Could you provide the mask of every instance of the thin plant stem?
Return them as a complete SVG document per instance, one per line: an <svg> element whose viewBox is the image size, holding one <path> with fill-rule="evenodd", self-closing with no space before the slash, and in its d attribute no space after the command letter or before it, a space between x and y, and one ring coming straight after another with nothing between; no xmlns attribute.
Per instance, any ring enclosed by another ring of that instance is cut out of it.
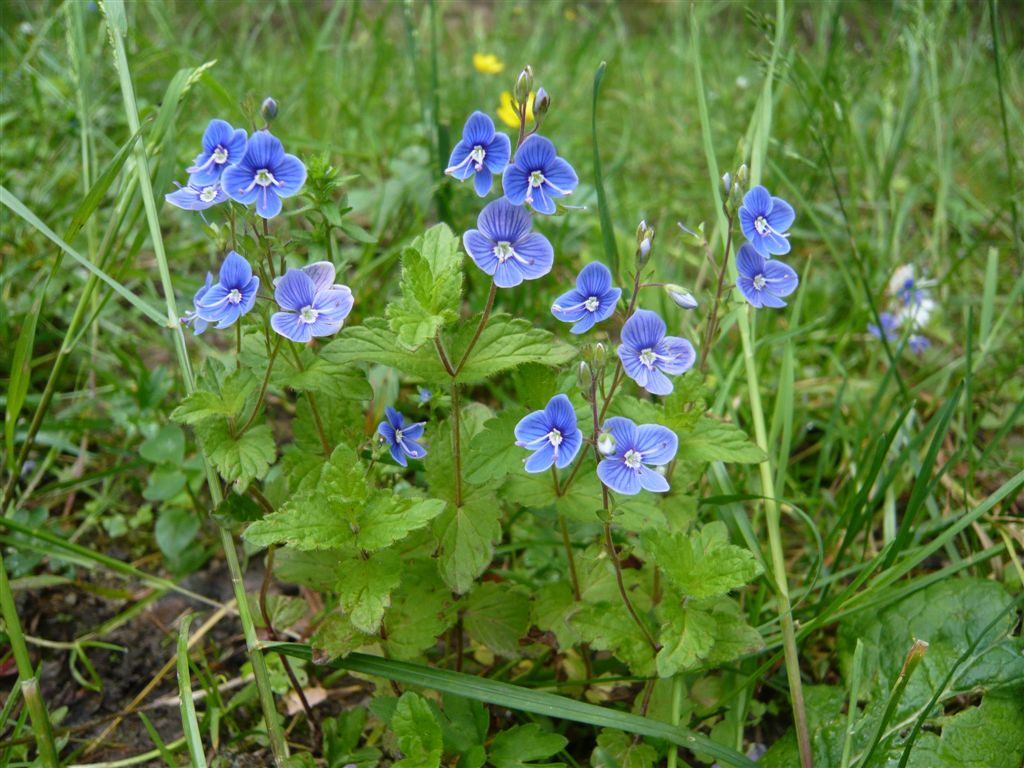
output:
<svg viewBox="0 0 1024 768"><path fill-rule="evenodd" d="M311 391L306 391L306 396L310 406L314 421L325 457L330 459L331 453L331 447L326 435L324 426L314 393ZM297 368L301 372L305 371L298 348L295 344L290 344L289 347L295 360Z"/></svg>
<svg viewBox="0 0 1024 768"><path fill-rule="evenodd" d="M451 403L451 428L454 474L454 499L456 507L462 507L461 447L459 385L454 381L450 385Z"/></svg>
<svg viewBox="0 0 1024 768"><path fill-rule="evenodd" d="M573 552L568 530L567 522L564 515L559 515L559 522L563 544L566 554L568 563L570 578L573 590L575 601L580 602L582 598L581 590Z"/></svg>
<svg viewBox="0 0 1024 768"><path fill-rule="evenodd" d="M281 343L281 337L278 336L272 349L268 359L267 369L264 375L257 401L250 416L243 426L239 431L239 435L244 434L253 424L261 411L268 387L275 360Z"/></svg>
<svg viewBox="0 0 1024 768"><path fill-rule="evenodd" d="M268 739L276 764L283 765L288 758L289 752L274 700L268 672L247 599L243 575L232 535L228 529L220 527L221 541L231 578L239 615L267 730ZM176 353L186 393L190 394L195 390L194 376L180 325L171 275L163 242L144 141L135 144L136 172L150 232L150 237L160 276L167 309L167 322L173 336ZM133 135L141 130L138 109L119 22L109 23L111 44L114 49L115 67L118 73L129 129ZM219 477L204 455L204 461L211 500L216 508L223 499ZM107 6L102 7L109 13L113 9L123 17L125 11L122 4Z"/></svg>
<svg viewBox="0 0 1024 768"><path fill-rule="evenodd" d="M496 295L496 284L492 281L489 291L484 310L474 335L454 370L454 376L458 375L468 360L485 327L490 315Z"/></svg>
<svg viewBox="0 0 1024 768"><path fill-rule="evenodd" d="M725 285L725 277L728 267L733 231L733 217L727 213L727 233L724 254L719 269L715 297L705 330L700 352L699 370L703 374L706 370L706 366L711 344L718 327L718 316Z"/></svg>
<svg viewBox="0 0 1024 768"><path fill-rule="evenodd" d="M453 378L455 377L455 371L446 350L445 350L442 339L438 335L434 337L434 344L443 366L448 374Z"/></svg>
<svg viewBox="0 0 1024 768"><path fill-rule="evenodd" d="M681 716L681 708L683 688L683 680L682 676L677 674L672 677L672 688L670 710L670 724L674 727L678 727ZM671 746L668 753L667 758L666 768L676 768L678 757L678 750L675 746Z"/></svg>
<svg viewBox="0 0 1024 768"><path fill-rule="evenodd" d="M39 759L46 768L56 768L59 764L57 751L48 714L39 690L39 682L29 656L27 646L8 579L2 553L0 553L0 613L3 617L6 631L17 668L21 693L29 715L36 742Z"/></svg>

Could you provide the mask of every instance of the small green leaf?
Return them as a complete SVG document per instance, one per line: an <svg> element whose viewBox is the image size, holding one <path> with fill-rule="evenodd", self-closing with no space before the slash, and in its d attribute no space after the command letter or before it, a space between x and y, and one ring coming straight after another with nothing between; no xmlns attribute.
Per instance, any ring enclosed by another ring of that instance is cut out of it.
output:
<svg viewBox="0 0 1024 768"><path fill-rule="evenodd" d="M495 768L522 768L540 760L546 760L559 752L567 746L568 740L564 736L546 731L534 723L516 726L498 733L494 738L488 750L488 759ZM564 763L547 763L551 766L560 766Z"/></svg>
<svg viewBox="0 0 1024 768"><path fill-rule="evenodd" d="M521 467L524 460L530 453L515 445L514 428L526 413L525 409L513 408L486 422L482 431L473 438L465 452L463 463L464 478L467 482L479 485L485 485L502 481L510 473Z"/></svg>
<svg viewBox="0 0 1024 768"><path fill-rule="evenodd" d="M230 426L225 418L204 420L194 427L203 447L205 454L216 467L223 478L229 482L239 482L243 487L255 479L261 479L267 472L276 455L276 446L269 425L260 425L252 428L239 437L232 436Z"/></svg>
<svg viewBox="0 0 1024 768"><path fill-rule="evenodd" d="M343 574L336 587L339 596L341 608L347 613L353 626L364 633L373 634L378 631L385 611L391 604L391 593L401 582L401 560L396 552L386 550L372 555L365 559L357 555L347 559L343 567Z"/></svg>
<svg viewBox="0 0 1024 768"><path fill-rule="evenodd" d="M455 600L447 586L442 580L434 563L427 559L407 561L403 574L401 588L392 594L392 604L385 615L385 623L388 629L388 636L384 644L389 657L400 659L415 659L424 651L435 646L438 637L454 624L457 618Z"/></svg>
<svg viewBox="0 0 1024 768"><path fill-rule="evenodd" d="M719 421L704 415L696 423L692 431L680 434L678 459L692 461L719 461L735 463L757 463L767 460L764 452L748 438L744 432L734 424Z"/></svg>
<svg viewBox="0 0 1024 768"><path fill-rule="evenodd" d="M393 764L396 768L438 768L442 757L443 741L441 729L428 702L416 693L407 690L400 698L390 723L391 728L397 738L399 748L403 756L401 760Z"/></svg>
<svg viewBox="0 0 1024 768"><path fill-rule="evenodd" d="M176 469L164 467L157 467L149 476L146 487L143 491L143 498L149 501L167 501L173 498L184 489L187 479L185 474Z"/></svg>
<svg viewBox="0 0 1024 768"><path fill-rule="evenodd" d="M439 567L441 575L453 591L460 594L467 592L475 579L483 573L493 558L494 546L501 538L501 510L496 498L488 492L481 491L466 496L462 507L450 506L434 523L433 529L440 548Z"/></svg>
<svg viewBox="0 0 1024 768"><path fill-rule="evenodd" d="M726 526L721 521L707 523L699 534L668 533L664 531L646 532L642 538L643 546L662 570L669 581L686 596L696 599L720 595L751 582L761 571L761 567L748 550L728 543Z"/></svg>
<svg viewBox="0 0 1024 768"><path fill-rule="evenodd" d="M200 524L198 518L186 509L170 508L161 512L157 520L154 533L156 542L162 553L170 559L174 559L184 551L194 540L199 530Z"/></svg>
<svg viewBox="0 0 1024 768"><path fill-rule="evenodd" d="M505 584L486 582L474 589L464 604L463 620L466 631L472 639L483 644L498 654L510 658L516 658L519 653L519 639L524 636L529 628L530 616L530 603L527 595Z"/></svg>
<svg viewBox="0 0 1024 768"><path fill-rule="evenodd" d="M167 464L179 465L184 461L185 439L182 429L178 425L170 424L164 426L155 434L144 441L139 447L139 454L147 461L154 464L166 463Z"/></svg>
<svg viewBox="0 0 1024 768"><path fill-rule="evenodd" d="M217 507L213 514L214 519L221 525L236 525L253 522L262 518L265 510L249 496L229 493Z"/></svg>
<svg viewBox="0 0 1024 768"><path fill-rule="evenodd" d="M666 678L696 666L698 662L709 654L715 642L716 621L707 611L693 604L684 605L677 601L669 600L662 603L658 608L662 620L660 640L661 647L656 658L657 673L661 677Z"/></svg>
<svg viewBox="0 0 1024 768"><path fill-rule="evenodd" d="M345 327L336 339L323 347L320 355L327 361L342 365L354 362L373 363L392 367L431 383L451 381L433 346L424 346L413 353L401 344L386 320L379 318L367 318L362 325Z"/></svg>
<svg viewBox="0 0 1024 768"><path fill-rule="evenodd" d="M531 322L502 314L492 315L481 335L469 359L456 379L463 384L476 384L481 383L499 373L530 363L539 363L551 367L559 366L573 359L578 353L576 348L557 339L549 332L535 327ZM478 324L477 317L456 326L448 343L449 355L454 359L459 359L471 340Z"/></svg>
<svg viewBox="0 0 1024 768"><path fill-rule="evenodd" d="M635 741L633 737L623 732L607 729L603 729L597 740L597 745L591 756L591 768L653 768L657 761L658 755L656 749L642 741Z"/></svg>

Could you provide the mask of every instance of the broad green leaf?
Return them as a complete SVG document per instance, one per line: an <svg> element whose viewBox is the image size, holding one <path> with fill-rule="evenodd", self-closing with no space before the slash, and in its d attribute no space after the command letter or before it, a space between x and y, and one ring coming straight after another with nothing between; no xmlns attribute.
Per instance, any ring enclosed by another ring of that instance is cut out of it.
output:
<svg viewBox="0 0 1024 768"><path fill-rule="evenodd" d="M485 582L474 589L464 603L463 614L464 627L470 638L483 644L499 655L515 659L519 653L519 639L524 636L529 628L530 618L530 601L526 594L503 583Z"/></svg>
<svg viewBox="0 0 1024 768"><path fill-rule="evenodd" d="M171 415L172 420L179 423L195 425L205 420L220 417L236 418L242 415L250 396L254 396L259 383L251 371L244 368L228 373L220 362L209 360L199 386L191 395L187 396Z"/></svg>
<svg viewBox="0 0 1024 768"><path fill-rule="evenodd" d="M561 648L569 648L579 644L581 640L579 632L574 628L571 619L577 607L572 588L567 581L542 584L531 591L531 609L532 621L540 630L553 632Z"/></svg>
<svg viewBox="0 0 1024 768"><path fill-rule="evenodd" d="M384 492L380 492L361 512L356 519L357 532L354 537L354 544L363 550L374 551L386 547L404 538L410 533L424 527L445 510L447 502L437 499L412 499L400 497Z"/></svg>
<svg viewBox="0 0 1024 768"><path fill-rule="evenodd" d="M541 760L546 760L559 752L567 746L568 740L564 736L546 731L536 723L522 724L500 732L494 737L488 750L488 761L496 768L522 768ZM550 766L560 766L564 763L545 763Z"/></svg>
<svg viewBox="0 0 1024 768"><path fill-rule="evenodd" d="M341 365L357 362L375 363L395 368L413 376L432 383L451 381L433 346L425 346L413 352L402 345L384 318L367 318L362 325L345 327L336 339L324 346L320 355L327 361Z"/></svg>
<svg viewBox="0 0 1024 768"><path fill-rule="evenodd" d="M143 498L149 501L167 501L173 498L185 488L187 478L185 474L176 469L165 467L157 467L150 474L146 486L143 492Z"/></svg>
<svg viewBox="0 0 1024 768"><path fill-rule="evenodd" d="M462 759L466 759L466 753L483 745L486 739L489 727L489 715L486 708L479 702L446 692L442 698L443 708L440 712L439 717L444 738L445 752L455 752L463 754L458 764L462 766ZM481 754L481 765L486 756Z"/></svg>
<svg viewBox="0 0 1024 768"><path fill-rule="evenodd" d="M674 379L674 388L672 393L663 399L663 417L659 422L682 434L689 434L694 430L707 408L707 390L698 371L692 370L685 375Z"/></svg>
<svg viewBox="0 0 1024 768"><path fill-rule="evenodd" d="M499 373L510 370L524 364L537 363L552 367L559 366L573 359L578 353L576 348L557 339L549 332L536 327L531 322L502 314L492 315L468 360L456 379L463 384L476 384L481 383ZM470 342L478 324L478 318L474 317L456 326L447 343L450 357L458 360Z"/></svg>
<svg viewBox="0 0 1024 768"><path fill-rule="evenodd" d="M388 629L388 636L384 643L388 657L400 659L414 659L426 650L435 647L438 637L454 624L457 618L456 604L450 590L440 577L437 567L431 560L408 560L402 577L402 587L392 594L392 604L385 614L385 624Z"/></svg>
<svg viewBox="0 0 1024 768"><path fill-rule="evenodd" d="M591 755L591 768L653 768L657 761L658 755L656 749L642 741L638 741L624 732L607 729L603 729L597 740L597 745Z"/></svg>
<svg viewBox="0 0 1024 768"><path fill-rule="evenodd" d="M395 768L439 768L443 747L443 739L441 729L428 702L416 693L408 690L400 697L390 724L398 742L403 758L394 764Z"/></svg>
<svg viewBox="0 0 1024 768"><path fill-rule="evenodd" d="M212 514L215 520L221 525L226 525L230 526L253 522L262 518L265 510L249 496L230 492L217 507Z"/></svg>
<svg viewBox="0 0 1024 768"><path fill-rule="evenodd" d="M434 521L433 530L440 549L438 565L441 575L452 590L460 594L467 592L475 579L483 573L493 558L494 546L501 538L501 510L496 498L489 492L481 490L469 493L470 488L465 488L466 493L461 508L450 504L443 514Z"/></svg>
<svg viewBox="0 0 1024 768"><path fill-rule="evenodd" d="M710 612L716 623L714 631L715 643L711 651L706 657L706 663L720 664L732 661L744 655L760 650L764 645L763 638L757 629L747 624L738 603L731 598L723 597L712 600Z"/></svg>
<svg viewBox="0 0 1024 768"><path fill-rule="evenodd" d="M734 424L719 421L704 415L696 423L692 430L680 434L679 448L677 458L681 460L698 461L718 461L736 463L757 463L767 460L764 452L748 438L744 432Z"/></svg>
<svg viewBox="0 0 1024 768"><path fill-rule="evenodd" d="M348 616L332 613L319 625L310 642L313 647L331 657L342 657L359 649L378 642L378 638L374 635L364 633L353 626Z"/></svg>
<svg viewBox="0 0 1024 768"><path fill-rule="evenodd" d="M322 592L327 592L334 589L343 572L341 559L336 551L324 551L302 550L286 546L277 550L274 562L274 575L283 581L305 585Z"/></svg>
<svg viewBox="0 0 1024 768"><path fill-rule="evenodd" d="M223 478L229 482L237 482L244 486L255 479L261 479L267 472L276 455L275 442L269 426L261 425L252 428L238 438L233 436L227 420L223 418L203 420L194 427L207 457L216 467Z"/></svg>
<svg viewBox="0 0 1024 768"><path fill-rule="evenodd" d="M457 319L462 292L462 256L459 250L459 241L445 224L437 224L412 242L410 247L403 250L402 259L401 298L389 304L387 310L391 330L398 335L399 342L411 349L416 349L435 336L441 328Z"/></svg>
<svg viewBox="0 0 1024 768"><path fill-rule="evenodd" d="M336 585L341 607L348 615L353 626L362 632L373 634L378 631L385 611L391 604L391 592L400 584L402 568L399 554L390 550L385 550L364 558L357 554L345 560L341 577Z"/></svg>
<svg viewBox="0 0 1024 768"><path fill-rule="evenodd" d="M153 464L165 463L175 465L179 465L184 461L185 441L184 435L179 425L169 424L160 428L157 433L145 440L139 447L139 454L147 461Z"/></svg>
<svg viewBox="0 0 1024 768"><path fill-rule="evenodd" d="M521 467L524 459L529 456L528 452L515 445L514 429L516 425L526 414L525 409L515 408L500 414L485 423L483 430L472 439L465 451L463 462L464 479L470 483L481 485L500 482L511 472Z"/></svg>
<svg viewBox="0 0 1024 768"><path fill-rule="evenodd" d="M1024 709L1019 698L1002 697L991 695L985 697L978 706L970 707L952 717L942 719L941 736L931 732L922 733L911 752L908 768L1019 768L1024 762ZM898 748L891 751L892 758L903 752Z"/></svg>
<svg viewBox="0 0 1024 768"><path fill-rule="evenodd" d="M611 652L628 665L633 674L643 676L652 675L655 671L655 654L648 641L618 597L618 601L584 605L571 617L572 626L593 649ZM645 611L643 605L636 605L639 594L634 590L630 596L641 617Z"/></svg>
<svg viewBox="0 0 1024 768"><path fill-rule="evenodd" d="M751 582L762 570L749 550L728 543L726 526L721 521L715 521L705 525L699 534L669 533L662 531L646 532L642 539L643 546L662 570L668 581L686 596L697 599L720 595Z"/></svg>
<svg viewBox="0 0 1024 768"><path fill-rule="evenodd" d="M162 553L169 558L173 559L183 552L194 540L199 530L200 522L197 516L190 511L176 508L170 508L162 511L159 515L154 529L155 539Z"/></svg>
<svg viewBox="0 0 1024 768"><path fill-rule="evenodd" d="M695 603L683 604L675 600L665 600L659 606L659 614L662 621L659 641L662 646L656 657L657 674L661 677L666 678L697 666L699 661L710 653L715 641L716 620L709 612Z"/></svg>

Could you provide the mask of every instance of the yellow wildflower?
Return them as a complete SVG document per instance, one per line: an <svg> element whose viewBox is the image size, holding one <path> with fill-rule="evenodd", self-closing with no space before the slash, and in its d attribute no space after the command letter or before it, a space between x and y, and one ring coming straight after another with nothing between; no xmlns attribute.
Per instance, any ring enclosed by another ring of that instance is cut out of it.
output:
<svg viewBox="0 0 1024 768"><path fill-rule="evenodd" d="M493 54L475 53L473 56L473 64L476 70L483 74L497 74L504 70L504 63L499 60L497 56Z"/></svg>
<svg viewBox="0 0 1024 768"><path fill-rule="evenodd" d="M498 117L507 125L512 128L518 128L520 124L517 110L514 108L512 94L508 91L503 91L500 96L501 104L497 111ZM528 98L527 105L526 120L527 124L534 122L534 114L533 109L535 93L531 91Z"/></svg>

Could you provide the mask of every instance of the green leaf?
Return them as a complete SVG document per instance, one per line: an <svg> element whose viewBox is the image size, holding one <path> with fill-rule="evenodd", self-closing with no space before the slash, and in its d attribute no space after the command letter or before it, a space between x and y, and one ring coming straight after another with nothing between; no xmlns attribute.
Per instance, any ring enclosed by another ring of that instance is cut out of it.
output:
<svg viewBox="0 0 1024 768"><path fill-rule="evenodd" d="M620 731L604 729L597 739L597 744L591 756L591 768L653 768L657 761L657 751L651 746L642 741L634 741L633 737Z"/></svg>
<svg viewBox="0 0 1024 768"><path fill-rule="evenodd" d="M489 715L484 705L476 701L452 694L446 694L442 697L443 707L440 718L446 753L452 752L461 753L460 766L467 753L472 751L476 754L476 748L481 748L486 739L489 725ZM486 757L485 753L480 755L481 766Z"/></svg>
<svg viewBox="0 0 1024 768"><path fill-rule="evenodd" d="M228 421L222 418L204 420L194 426L207 458L214 464L221 475L228 483L237 482L243 486L255 479L260 479L265 476L276 456L276 447L270 427L266 425L259 425L252 428L239 437L232 436Z"/></svg>
<svg viewBox="0 0 1024 768"><path fill-rule="evenodd" d="M372 555L365 559L357 555L346 560L343 567L343 574L336 585L341 607L348 615L353 626L364 633L373 634L378 631L385 611L391 604L391 593L401 582L401 560L396 552L387 550Z"/></svg>
<svg viewBox="0 0 1024 768"><path fill-rule="evenodd" d="M16 422L26 398L31 377L32 352L38 318L40 314L43 295L39 296L31 309L26 315L19 334L10 368L5 406L5 443L9 463L14 464L14 442ZM48 277L41 291L44 292L49 283Z"/></svg>
<svg viewBox="0 0 1024 768"><path fill-rule="evenodd" d="M556 754L566 747L568 740L564 736L546 731L534 723L521 725L502 731L495 736L488 750L488 759L495 768L521 768L540 760L545 760ZM553 766L560 766L564 763L549 763Z"/></svg>
<svg viewBox="0 0 1024 768"><path fill-rule="evenodd" d="M679 449L677 458L681 460L710 462L717 461L736 463L757 463L767 460L764 452L748 438L746 434L734 424L718 421L708 416L703 416L696 423L692 431L680 434Z"/></svg>
<svg viewBox="0 0 1024 768"><path fill-rule="evenodd" d="M611 652L628 666L634 675L647 676L655 672L655 656L650 644L627 610L623 605L620 598L618 602L605 602L587 605L577 610L571 621L572 626L593 649ZM633 591L631 598L640 613L644 614L644 606L636 606L638 594Z"/></svg>
<svg viewBox="0 0 1024 768"><path fill-rule="evenodd" d="M642 538L643 546L662 570L670 583L688 597L699 599L723 594L748 583L761 573L761 567L748 550L728 543L726 525L718 520L705 525L699 534L668 533L664 531L645 532Z"/></svg>
<svg viewBox="0 0 1024 768"><path fill-rule="evenodd" d="M433 347L423 347L413 353L401 344L386 320L379 318L368 318L359 326L346 326L336 339L326 345L321 351L321 357L327 361L342 365L354 362L368 362L392 367L431 383L446 382L450 379Z"/></svg>
<svg viewBox="0 0 1024 768"><path fill-rule="evenodd" d="M526 413L525 409L515 408L504 412L486 422L482 431L473 437L465 451L463 462L464 480L477 485L485 485L502 481L510 473L522 467L523 461L530 453L515 445L514 428Z"/></svg>
<svg viewBox="0 0 1024 768"><path fill-rule="evenodd" d="M149 501L167 501L173 498L184 489L187 481L186 475L176 469L161 467L155 469L149 476L146 487L143 491L143 498Z"/></svg>
<svg viewBox="0 0 1024 768"><path fill-rule="evenodd" d="M214 519L221 525L236 525L253 522L262 518L265 510L249 496L233 493L229 493L217 507L213 514Z"/></svg>
<svg viewBox="0 0 1024 768"><path fill-rule="evenodd" d="M462 256L459 250L459 241L445 224L437 224L416 240L402 253L402 275L401 284L402 298L389 304L387 310L391 330L397 335L400 342L411 349L416 349L435 336L441 328L457 319L462 292Z"/></svg>
<svg viewBox="0 0 1024 768"><path fill-rule="evenodd" d="M403 758L394 764L395 768L438 768L442 757L443 741L441 729L428 702L416 693L408 690L400 697L393 716L390 725L397 738Z"/></svg>
<svg viewBox="0 0 1024 768"><path fill-rule="evenodd" d="M412 659L418 657L422 652L435 646L439 636L455 623L457 616L455 600L447 586L442 580L434 563L428 559L407 561L403 574L401 588L392 594L392 604L384 616L389 635L384 643L389 657L401 659Z"/></svg>
<svg viewBox="0 0 1024 768"><path fill-rule="evenodd" d="M377 636L364 633L353 626L348 616L333 613L329 615L318 627L311 640L311 646L333 658L346 656L350 653L378 641Z"/></svg>
<svg viewBox="0 0 1024 768"><path fill-rule="evenodd" d="M466 631L472 639L485 645L499 655L516 659L519 654L519 639L524 636L529 628L530 618L530 602L527 595L503 583L486 582L474 589L464 604L463 620Z"/></svg>
<svg viewBox="0 0 1024 768"><path fill-rule="evenodd" d="M179 465L184 461L185 439L182 429L178 425L170 424L164 426L154 435L145 440L139 447L139 453L143 459L154 464L166 463L175 465Z"/></svg>
<svg viewBox="0 0 1024 768"><path fill-rule="evenodd" d="M476 578L482 574L493 558L494 546L501 538L501 510L496 498L491 493L480 490L472 494L467 487L461 508L451 505L434 523L433 529L439 545L439 570L444 580L454 592L461 594L468 591Z"/></svg>
<svg viewBox="0 0 1024 768"><path fill-rule="evenodd" d="M472 355L458 375L457 381L464 384L479 384L499 373L530 363L537 363L552 367L561 365L573 359L578 353L576 348L557 339L549 332L535 327L531 322L502 314L494 314L490 319L473 350ZM448 343L449 356L453 359L459 359L471 340L478 323L477 317L458 325Z"/></svg>
<svg viewBox="0 0 1024 768"><path fill-rule="evenodd" d="M714 644L716 623L713 617L705 610L693 604L684 605L674 600L668 600L659 605L659 613L662 620L660 642L662 646L656 657L656 665L658 676L665 678L696 666L700 660L709 654Z"/></svg>
<svg viewBox="0 0 1024 768"><path fill-rule="evenodd" d="M941 735L924 732L912 749L907 768L1019 768L1024 762L1024 709L1019 698L1005 698L987 695L978 706L969 708L948 719L942 719ZM903 750L893 750L897 755Z"/></svg>
<svg viewBox="0 0 1024 768"><path fill-rule="evenodd" d="M162 553L170 559L174 559L179 555L193 542L200 527L199 519L192 513L183 509L171 508L163 510L158 517L154 530L156 542Z"/></svg>

